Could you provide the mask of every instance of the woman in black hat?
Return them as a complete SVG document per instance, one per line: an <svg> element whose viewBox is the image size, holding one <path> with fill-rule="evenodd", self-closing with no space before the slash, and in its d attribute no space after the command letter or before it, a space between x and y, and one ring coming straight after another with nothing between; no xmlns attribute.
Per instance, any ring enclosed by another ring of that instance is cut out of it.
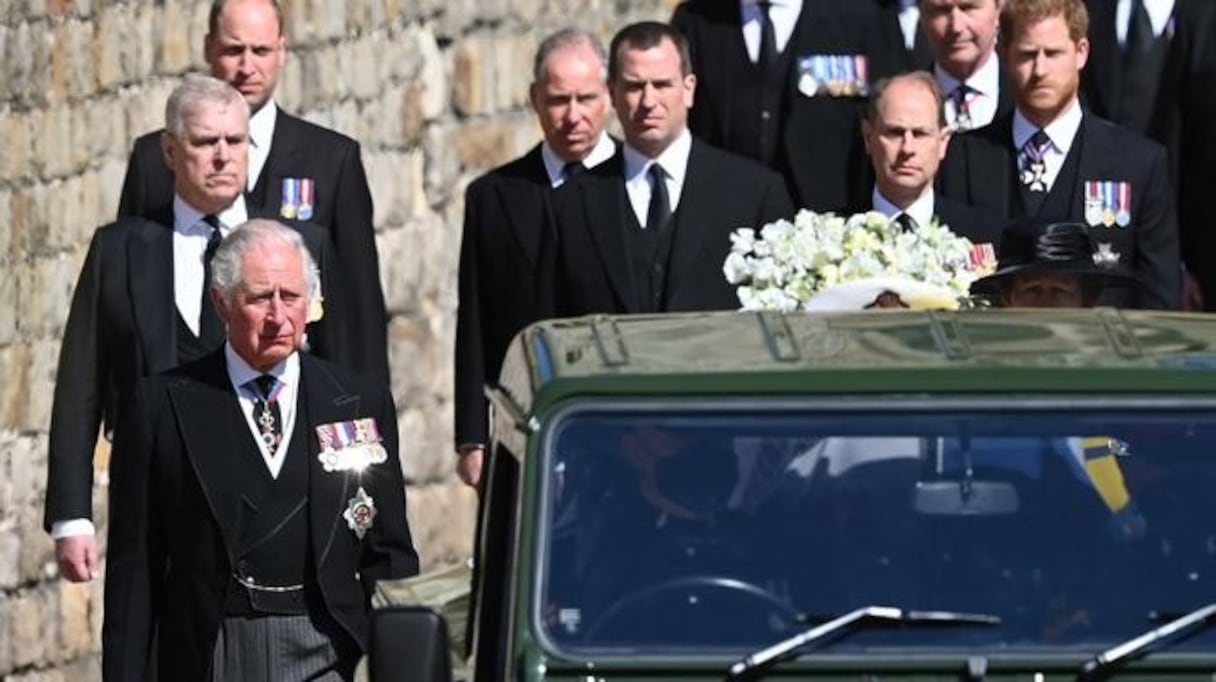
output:
<svg viewBox="0 0 1216 682"><path fill-rule="evenodd" d="M971 287L972 295L1005 307L1062 307L1081 308L1094 306L1099 295L1107 288L1136 286L1135 279L1117 270L1120 255L1104 245L1095 250L1086 226L1081 223L1020 221L1002 232L997 270L993 274L975 281Z"/></svg>

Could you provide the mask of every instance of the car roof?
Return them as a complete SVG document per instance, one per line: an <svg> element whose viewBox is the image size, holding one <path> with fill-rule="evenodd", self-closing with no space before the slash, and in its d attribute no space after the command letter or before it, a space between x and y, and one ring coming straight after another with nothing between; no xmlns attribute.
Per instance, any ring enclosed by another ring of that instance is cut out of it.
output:
<svg viewBox="0 0 1216 682"><path fill-rule="evenodd" d="M886 310L840 313L730 312L649 315L590 316L541 322L526 329L511 343L499 382L521 409L529 410L541 392L554 399L573 393L603 394L834 393L917 392L921 391L1004 392L1216 392L1216 315L1100 308L1084 310L1023 310L983 309L921 312Z"/></svg>

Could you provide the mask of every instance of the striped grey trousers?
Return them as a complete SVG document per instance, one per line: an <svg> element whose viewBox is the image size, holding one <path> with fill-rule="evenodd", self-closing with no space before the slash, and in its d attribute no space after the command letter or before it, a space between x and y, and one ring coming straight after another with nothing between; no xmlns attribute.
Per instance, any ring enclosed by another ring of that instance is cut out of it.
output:
<svg viewBox="0 0 1216 682"><path fill-rule="evenodd" d="M214 651L212 682L351 682L359 652L344 650L352 647L335 645L330 636L317 628L308 615L272 616L252 618L236 617L223 619Z"/></svg>

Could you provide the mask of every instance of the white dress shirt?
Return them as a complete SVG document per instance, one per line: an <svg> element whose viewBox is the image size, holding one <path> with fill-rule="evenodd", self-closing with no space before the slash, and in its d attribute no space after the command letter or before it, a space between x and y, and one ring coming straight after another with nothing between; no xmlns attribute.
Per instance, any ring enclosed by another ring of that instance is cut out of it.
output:
<svg viewBox="0 0 1216 682"><path fill-rule="evenodd" d="M204 215L184 201L180 196L175 196L173 204L174 222L173 247L173 266L174 296L177 310L185 323L196 336L199 332L204 271L203 258L212 229L203 219ZM243 195L238 195L237 200L228 208L218 214L221 233L224 237L248 219Z"/></svg>
<svg viewBox="0 0 1216 682"><path fill-rule="evenodd" d="M995 117L998 106L1000 90L1000 68L999 61L994 51L973 75L964 82L970 89L968 107L973 129L990 124ZM933 69L933 73L941 89L945 102L945 111L948 124L953 128L957 119L957 109L952 98L955 91L962 82L935 63Z"/></svg>
<svg viewBox="0 0 1216 682"><path fill-rule="evenodd" d="M272 477L277 479L288 451L295 424L297 397L300 381L300 370L298 353L294 353L265 372L256 370L243 360L227 341L224 346L228 377L239 402L252 438L255 440ZM276 396L282 423L282 438L275 450L271 451L263 441L253 413L255 400L261 398L257 390L245 385L264 374L273 375L280 384Z"/></svg>
<svg viewBox="0 0 1216 682"><path fill-rule="evenodd" d="M1174 6L1174 0L1142 0L1152 26L1154 37L1160 37L1169 25L1173 14ZM1118 0L1116 7L1116 14L1115 21L1117 40L1120 47L1125 47L1131 18L1131 0Z"/></svg>
<svg viewBox="0 0 1216 682"><path fill-rule="evenodd" d="M567 162L560 158L547 141L542 143L541 152L542 160L552 188L555 189L561 186L565 181L564 168ZM585 168L592 168L602 163L613 156L616 150L615 145L609 136L602 132L600 138L582 162Z"/></svg>
<svg viewBox="0 0 1216 682"><path fill-rule="evenodd" d="M934 188L930 185L906 209L902 209L883 195L876 186L872 192L872 210L877 211L892 220L900 214L905 213L913 219L918 227L929 225L934 218L935 199Z"/></svg>
<svg viewBox="0 0 1216 682"><path fill-rule="evenodd" d="M802 0L772 0L769 16L774 28L775 47L778 53L783 52L788 44L797 23L802 7ZM742 31L749 58L753 63L758 62L761 37L760 28L761 10L755 0L740 0L740 12Z"/></svg>
<svg viewBox="0 0 1216 682"><path fill-rule="evenodd" d="M905 47L909 52L914 49L917 33L920 15L919 11L918 0L900 0L900 9L898 15L898 19L901 31L903 36Z"/></svg>
<svg viewBox="0 0 1216 682"><path fill-rule="evenodd" d="M670 209L673 215L678 208L692 144L692 136L686 128L657 158L651 159L626 144L623 150L625 184L630 203L640 226L646 227L651 190L649 172L651 165L658 164L663 170L668 193Z"/></svg>
<svg viewBox="0 0 1216 682"><path fill-rule="evenodd" d="M1082 110L1075 96L1063 113L1043 129L1051 141L1044 155L1044 181L1047 191L1051 190L1078 132L1082 118ZM1020 155L1023 146L1039 128L1024 117L1020 110L1014 110L1012 133L1015 151Z"/></svg>
<svg viewBox="0 0 1216 682"><path fill-rule="evenodd" d="M268 158L277 117L277 106L273 99L267 102L261 109L250 117L249 124L250 142L248 150L248 163L247 190L252 191L255 187Z"/></svg>

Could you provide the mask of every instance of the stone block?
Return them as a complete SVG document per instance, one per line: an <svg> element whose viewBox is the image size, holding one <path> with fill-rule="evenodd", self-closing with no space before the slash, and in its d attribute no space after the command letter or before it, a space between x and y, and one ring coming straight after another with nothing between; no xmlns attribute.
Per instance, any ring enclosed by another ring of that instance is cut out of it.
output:
<svg viewBox="0 0 1216 682"><path fill-rule="evenodd" d="M182 6L186 3L171 2L160 5L159 68L165 73L179 73L184 71L190 66L192 53L196 41L191 32L191 17L189 8ZM201 36L197 42L201 45Z"/></svg>
<svg viewBox="0 0 1216 682"><path fill-rule="evenodd" d="M55 652L57 660L70 661L96 649L90 617L92 609L100 609L100 603L94 604L92 600L92 592L89 584L75 584L61 579L58 583L58 613L59 631L58 646Z"/></svg>
<svg viewBox="0 0 1216 682"><path fill-rule="evenodd" d="M5 143L0 146L0 182L12 182L29 176L32 165L31 129L30 124L31 117L27 112L5 111L0 114L0 131L3 131Z"/></svg>
<svg viewBox="0 0 1216 682"><path fill-rule="evenodd" d="M0 591L6 592L15 589L21 583L20 562L20 555L21 537L15 525L15 519L6 518L0 524ZM4 658L0 653L0 659ZM4 666L0 666L1 671Z"/></svg>
<svg viewBox="0 0 1216 682"><path fill-rule="evenodd" d="M95 18L91 56L94 63L96 83L99 88L106 90L117 88L124 82L123 57L124 45L129 39L129 32L131 28L131 15L129 6L119 5L108 5L100 9Z"/></svg>
<svg viewBox="0 0 1216 682"><path fill-rule="evenodd" d="M417 77L422 89L423 95L421 99L422 117L427 121L435 120L444 114L449 102L450 79L446 64L434 35L429 30L423 29L412 33L414 45L417 49L422 61Z"/></svg>
<svg viewBox="0 0 1216 682"><path fill-rule="evenodd" d="M375 222L378 230L401 225L412 215L425 210L425 199L422 195L423 157L419 151L404 153L376 152L369 153L365 150L363 154L371 192L375 203Z"/></svg>
<svg viewBox="0 0 1216 682"><path fill-rule="evenodd" d="M40 179L47 180L64 176L72 172L72 152L70 145L72 130L72 121L71 108L64 106L57 106L36 111L32 117L33 168Z"/></svg>
<svg viewBox="0 0 1216 682"><path fill-rule="evenodd" d="M44 589L17 593L11 601L8 610L11 616L10 626L11 630L12 664L18 668L29 666L42 662L47 658L48 648L54 637L48 637L45 614L49 612L49 600Z"/></svg>
<svg viewBox="0 0 1216 682"><path fill-rule="evenodd" d="M104 160L96 174L98 182L97 189L99 193L98 204L98 214L93 222L94 225L101 225L112 221L117 211L121 189L121 185L126 171L127 159L125 154L119 158L108 158ZM95 228L86 223L81 225L82 235L79 244L86 245Z"/></svg>
<svg viewBox="0 0 1216 682"><path fill-rule="evenodd" d="M384 79L381 60L385 51L383 39L377 41L377 36L370 36L350 43L347 49L339 51L340 69L349 94L359 99L371 99L381 93L386 83ZM345 3L329 3L340 9Z"/></svg>
<svg viewBox="0 0 1216 682"><path fill-rule="evenodd" d="M162 26L159 7L156 3L139 3L131 9L131 19L119 26L126 26L128 33L124 45L124 72L127 82L142 80L157 72L164 64L160 61Z"/></svg>
<svg viewBox="0 0 1216 682"><path fill-rule="evenodd" d="M481 42L473 38L467 38L459 43L452 51L452 99L456 114L462 116L473 116L485 111L485 94L483 90L483 59Z"/></svg>
<svg viewBox="0 0 1216 682"><path fill-rule="evenodd" d="M414 541L423 565L423 571L465 560L471 555L473 530L475 526L477 503L475 490L458 482L453 475L452 482L411 488L407 494L407 512Z"/></svg>
<svg viewBox="0 0 1216 682"><path fill-rule="evenodd" d="M312 7L313 20L315 31L313 38L319 41L341 40L347 33L347 13L351 7L362 3L356 2L332 2L325 0L314 0Z"/></svg>
<svg viewBox="0 0 1216 682"><path fill-rule="evenodd" d="M60 253L39 258L21 269L18 282L18 331L30 337L42 336L62 328L77 275L75 260L70 254Z"/></svg>

